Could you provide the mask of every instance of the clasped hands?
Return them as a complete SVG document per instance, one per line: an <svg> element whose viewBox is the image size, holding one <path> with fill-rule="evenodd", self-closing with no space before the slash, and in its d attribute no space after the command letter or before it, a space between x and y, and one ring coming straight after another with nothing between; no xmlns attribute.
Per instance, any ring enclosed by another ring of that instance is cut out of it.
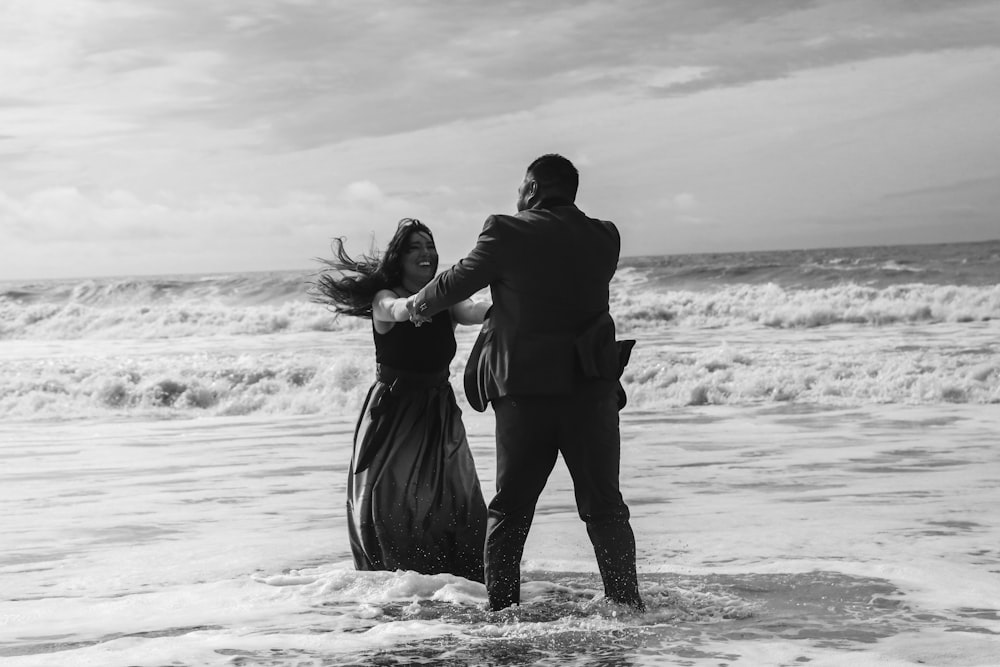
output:
<svg viewBox="0 0 1000 667"><path fill-rule="evenodd" d="M418 327L427 322L431 321L431 318L417 312L415 296L417 295L411 295L406 300L406 307L411 322Z"/></svg>

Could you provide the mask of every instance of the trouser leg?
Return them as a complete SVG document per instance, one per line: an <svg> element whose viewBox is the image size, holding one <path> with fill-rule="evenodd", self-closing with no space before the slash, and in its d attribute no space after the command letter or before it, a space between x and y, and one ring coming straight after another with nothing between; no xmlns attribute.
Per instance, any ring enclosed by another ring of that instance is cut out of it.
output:
<svg viewBox="0 0 1000 667"><path fill-rule="evenodd" d="M497 611L520 603L520 562L532 518L531 514L522 514L514 515L491 509L488 520L484 559L486 583L490 610Z"/></svg>
<svg viewBox="0 0 1000 667"><path fill-rule="evenodd" d="M587 522L588 534L592 542L605 590L605 596L612 601L642 609L644 605L639 594L636 567L636 552L634 535L628 520L613 520L602 522Z"/></svg>
<svg viewBox="0 0 1000 667"><path fill-rule="evenodd" d="M493 402L496 419L497 472L496 485L497 493L490 503L484 559L487 591L491 610L499 610L520 603L520 562L538 498L554 466L557 455L549 411L545 409L544 400L535 397L517 398L506 397Z"/></svg>
<svg viewBox="0 0 1000 667"><path fill-rule="evenodd" d="M592 382L580 386L573 396L561 426L559 444L572 477L580 517L586 523L604 585L606 598L619 603L643 609L637 583L635 538L629 522L629 510L619 490L620 438L617 401L612 383Z"/></svg>

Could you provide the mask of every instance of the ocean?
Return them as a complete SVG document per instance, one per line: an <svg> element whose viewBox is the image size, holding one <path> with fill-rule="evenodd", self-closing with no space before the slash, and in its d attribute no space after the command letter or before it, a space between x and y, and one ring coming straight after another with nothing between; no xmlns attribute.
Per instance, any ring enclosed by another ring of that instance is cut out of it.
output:
<svg viewBox="0 0 1000 667"><path fill-rule="evenodd" d="M310 271L0 282L0 622L0 665L615 665L1000 665L1000 241L977 243L623 258L611 288L619 337L638 340L623 380L630 401L622 414L622 488L633 513L646 614L630 613L605 602L584 526L576 516L569 476L560 463L542 497L524 556L524 602L519 609L489 615L482 585L447 575L354 572L343 513L354 420L375 373L370 322L337 317L308 299ZM457 382L477 328L460 326L452 374L485 492L494 486L492 414L469 410Z"/></svg>

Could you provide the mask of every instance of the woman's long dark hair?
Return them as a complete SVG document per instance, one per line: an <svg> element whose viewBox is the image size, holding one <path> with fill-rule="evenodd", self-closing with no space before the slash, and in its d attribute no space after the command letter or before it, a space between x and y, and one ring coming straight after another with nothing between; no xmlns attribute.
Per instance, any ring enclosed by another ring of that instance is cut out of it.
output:
<svg viewBox="0 0 1000 667"><path fill-rule="evenodd" d="M312 301L326 305L340 314L372 319L372 301L379 290L396 288L402 284L402 257L410 235L414 232L422 232L434 239L430 229L417 219L403 218L399 223L396 231L383 253L363 254L359 260L352 259L345 250L343 237L332 240L333 259L318 258L326 267L311 285L310 294Z"/></svg>

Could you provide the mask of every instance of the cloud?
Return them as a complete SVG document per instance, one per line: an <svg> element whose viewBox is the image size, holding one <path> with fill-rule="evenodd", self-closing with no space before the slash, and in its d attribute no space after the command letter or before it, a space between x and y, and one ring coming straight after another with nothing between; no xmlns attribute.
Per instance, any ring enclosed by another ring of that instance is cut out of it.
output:
<svg viewBox="0 0 1000 667"><path fill-rule="evenodd" d="M268 200L255 195L232 193L190 201L181 201L173 197L162 197L157 200L148 200L126 191L86 193L72 187L41 190L19 200L0 193L0 228L12 236L41 243L50 240L119 242L139 239L186 238L220 241L232 235L282 235L291 226L323 225L338 213L351 211L350 201L345 205L318 195L307 193L289 193L278 200Z"/></svg>
<svg viewBox="0 0 1000 667"><path fill-rule="evenodd" d="M45 104L35 125L19 118L20 134L59 136L59 119L80 118L80 127L98 137L131 130L134 137L152 126L198 123L206 132L243 130L257 138L243 141L243 146L267 151L311 148L359 137L401 133L439 125L536 110L550 99L586 97L598 91L626 95L686 95L709 89L783 77L805 69L918 51L1000 43L995 13L985 1L949 4L913 3L895 9L864 2L825 3L770 0L751 3L693 0L631 2L626 12L619 4L600 2L525 3L514 10L502 3L475 4L456 12L447 3L347 2L136 0L127 3L74 0L56 5L18 0L1 23L27 27L3 29L14 45L0 48L0 65L8 95L23 98L26 105Z"/></svg>
<svg viewBox="0 0 1000 667"><path fill-rule="evenodd" d="M351 182L344 190L342 195L345 201L366 206L376 206L380 204L385 200L385 196L377 185L369 180Z"/></svg>
<svg viewBox="0 0 1000 667"><path fill-rule="evenodd" d="M718 243L707 231L727 228L726 243L794 242L780 227L817 211L833 220L883 206L899 206L966 195L981 208L987 186L890 200L890 196L995 174L997 143L988 136L998 107L996 67L1000 44L1000 7L992 0L890 3L802 0L633 0L628 3L564 0L542 3L467 3L459 13L447 2L266 0L8 0L0 5L0 129L0 240L43 247L101 242L118 249L156 243L220 254L246 239L261 239L261 261L269 265L266 245L294 259L332 236L366 237L407 215L431 222L442 249L468 250L486 213L509 210L525 164L542 152L557 151L573 157L584 170L581 197L589 212L623 220L630 251L695 249ZM250 255L230 250L233 263Z"/></svg>
<svg viewBox="0 0 1000 667"><path fill-rule="evenodd" d="M673 204L676 209L680 211L689 211L697 208L698 204L696 197L690 193L681 193L674 196L673 200Z"/></svg>
<svg viewBox="0 0 1000 667"><path fill-rule="evenodd" d="M387 240L387 230L413 209L409 201L383 193L375 183L360 181L352 184L335 196L293 190L274 197L234 192L205 195L192 200L163 194L151 199L128 191L86 192L74 187L51 188L18 198L0 192L0 246L11 251L1 271L8 276L55 275L71 276L128 272L151 273L288 268L303 268L336 236L347 237L357 248ZM136 260L137 253L145 260Z"/></svg>
<svg viewBox="0 0 1000 667"><path fill-rule="evenodd" d="M290 191L274 197L242 192L225 192L188 199L165 193L148 197L124 190L86 192L74 187L57 187L40 190L19 198L0 192L0 236L41 243L54 240L69 241L126 242L142 239L193 239L199 242L222 242L235 236L279 237L304 233L315 234L319 229L330 228L336 234L368 235L369 231L406 216L414 207L408 199L384 193L375 182L365 180L351 183L335 196L305 191Z"/></svg>
<svg viewBox="0 0 1000 667"><path fill-rule="evenodd" d="M653 95L684 96L712 89L738 87L792 76L800 72L915 54L1000 46L1000 19L996 5L988 0L970 0L944 4L920 2L891 5L848 0L844 2L769 2L722 6L718 3L706 3L703 7L686 6L693 17L685 22L686 28L672 34L659 56L679 67L698 67L703 75L686 82L648 86L648 93Z"/></svg>
<svg viewBox="0 0 1000 667"><path fill-rule="evenodd" d="M882 198L887 201L920 199L943 196L949 199L961 201L968 198L971 193L990 192L1000 198L1000 187L1000 171L989 177L969 179L932 185L915 189L886 193Z"/></svg>
<svg viewBox="0 0 1000 667"><path fill-rule="evenodd" d="M704 218L699 214L700 203L694 194L686 192L676 194L672 199L673 217L674 221L686 225L696 225L704 223Z"/></svg>

